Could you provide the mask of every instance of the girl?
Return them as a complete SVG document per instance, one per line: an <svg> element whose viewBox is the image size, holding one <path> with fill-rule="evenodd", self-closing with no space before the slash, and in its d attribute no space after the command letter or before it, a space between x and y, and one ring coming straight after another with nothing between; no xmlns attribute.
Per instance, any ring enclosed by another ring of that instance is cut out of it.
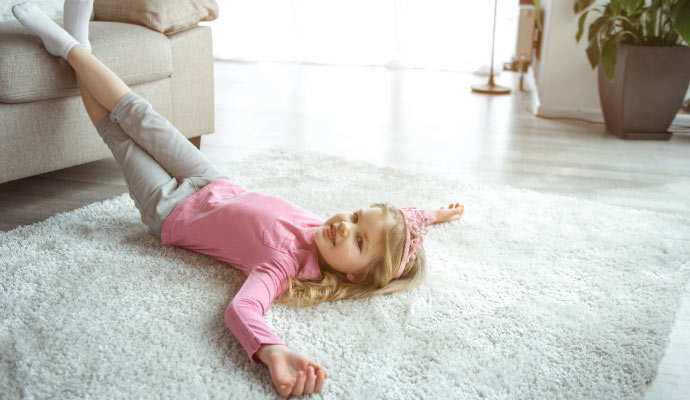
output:
<svg viewBox="0 0 690 400"><path fill-rule="evenodd" d="M317 216L283 199L259 193L248 192L221 174L215 166L145 100L134 93L111 71L90 53L88 27L93 0L66 0L64 8L65 31L33 4L23 3L13 7L14 16L30 31L39 36L49 53L65 58L74 70L85 108L99 134L110 149L123 172L129 193L141 215L142 222L166 244L175 245L213 256L240 269L247 275L247 279L227 309L225 318L228 326L253 362L267 364L276 390L283 396L320 392L328 375L324 368L309 358L290 349L273 333L263 320L263 315L273 300L303 306L347 298L360 298L403 290L421 284L425 273L425 253L421 246L428 224L460 219L464 208L458 204L429 212L410 207L398 209L386 204L374 204L370 208L335 215L324 222Z"/></svg>

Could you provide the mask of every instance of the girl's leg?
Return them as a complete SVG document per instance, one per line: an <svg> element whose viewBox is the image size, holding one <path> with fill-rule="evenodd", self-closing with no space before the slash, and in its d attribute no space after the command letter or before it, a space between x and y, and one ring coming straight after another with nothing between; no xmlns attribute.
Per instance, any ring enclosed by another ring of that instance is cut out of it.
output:
<svg viewBox="0 0 690 400"><path fill-rule="evenodd" d="M162 232L162 227L167 217L177 204L197 191L197 187L192 180L186 179L179 183L176 178L172 177L143 149L127 135L119 124L108 118L109 113L85 87L81 80L77 79L84 105L89 116L103 140L110 149L122 171L129 190L129 194L140 213L142 222L150 228L153 233L160 237Z"/></svg>
<svg viewBox="0 0 690 400"><path fill-rule="evenodd" d="M109 118L110 113L86 88L77 75L77 81L86 111L99 134L110 149L123 173L130 195L141 215L142 222L150 228L153 233L160 237L163 225L167 217L178 203L195 193L202 185L197 178L185 178L180 182L175 178L170 176L167 171L131 138L125 133L120 125Z"/></svg>
<svg viewBox="0 0 690 400"><path fill-rule="evenodd" d="M83 87L91 94L94 99L110 112L111 112L119 100L127 93L131 90L119 77L88 51L80 46L75 46L68 53L66 59L74 70L78 80L82 83Z"/></svg>
<svg viewBox="0 0 690 400"><path fill-rule="evenodd" d="M16 4L12 10L17 19L30 31L39 36L50 53L64 57L72 66L83 85L103 107L112 113L118 103L130 90L125 83L78 43L76 39L53 21L38 7L30 3ZM182 135L175 129L137 129L139 123L149 122L152 127L171 125L151 109L150 107L134 107L131 111L138 111L138 115L131 118L127 111L128 107L123 106L123 112L116 115L116 120L123 123L125 131L175 177L181 180L190 177L210 177L217 174L215 167ZM139 96L132 94L127 99L134 99ZM82 19L87 15L84 11ZM148 137L153 134L158 137Z"/></svg>
<svg viewBox="0 0 690 400"><path fill-rule="evenodd" d="M77 75L77 84L80 90L81 95L83 103L88 115L92 122L94 126L97 126L98 122L105 117L109 115L109 111L98 102L93 96L86 88L82 81L81 81Z"/></svg>
<svg viewBox="0 0 690 400"><path fill-rule="evenodd" d="M114 121L110 112L91 93L77 74L77 81L85 108L92 122L117 161L122 171L129 190L129 193L141 215L142 222L150 227L151 231L160 237L163 224L176 205L193 194L212 180L206 178L190 177L183 179L179 182L175 177L171 177L168 172L128 135L124 131L121 125Z"/></svg>
<svg viewBox="0 0 690 400"><path fill-rule="evenodd" d="M142 222L150 228L153 233L160 237L163 225L167 217L177 204L189 196L195 193L196 189L190 180L179 183L176 178L172 177L143 149L124 132L121 126L108 118L109 113L85 87L82 81L77 77L78 84L86 111L102 139L108 146L121 169L128 187L130 197L134 202L141 215Z"/></svg>
<svg viewBox="0 0 690 400"><path fill-rule="evenodd" d="M133 93L122 80L90 53L79 46L75 46L67 55L67 60L75 71L84 88L104 107L110 112L110 118L119 123L127 134L158 161L171 175L181 181L188 178L194 180L198 187L222 176L215 166L168 121L157 113L152 107L149 102Z"/></svg>
<svg viewBox="0 0 690 400"><path fill-rule="evenodd" d="M131 197L140 213L142 222L149 227L154 234L161 238L163 224L176 205L196 192L197 188L189 178L179 183L176 178L170 176L166 170L143 149L125 133L120 125L109 118L103 117L96 125L97 131L112 152L122 171ZM83 92L85 105L90 102L88 92Z"/></svg>
<svg viewBox="0 0 690 400"><path fill-rule="evenodd" d="M180 182L168 172L130 137L125 132L112 115L108 116L125 94L132 94L127 86L111 71L80 46L75 45L76 41L58 25L47 17L38 7L30 4L21 4L13 7L13 11L21 23L28 29L39 36L52 54L58 54L69 60L75 68L84 104L91 119L95 124L98 132L109 147L122 170L129 189L130 194L141 214L143 222L160 236L162 225L173 208L181 201L196 192L198 188L193 180L185 179ZM183 136L184 141L191 145Z"/></svg>

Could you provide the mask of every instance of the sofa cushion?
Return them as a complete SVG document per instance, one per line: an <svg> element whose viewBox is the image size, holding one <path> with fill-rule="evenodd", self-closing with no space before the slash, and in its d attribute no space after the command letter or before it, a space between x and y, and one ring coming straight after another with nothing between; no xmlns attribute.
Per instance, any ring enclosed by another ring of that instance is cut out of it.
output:
<svg viewBox="0 0 690 400"><path fill-rule="evenodd" d="M96 20L113 21L140 24L162 33L173 34L191 28L201 21L212 21L218 17L218 6L215 0L94 0L94 15Z"/></svg>
<svg viewBox="0 0 690 400"><path fill-rule="evenodd" d="M47 53L40 39L29 32L17 21L0 23L0 94L0 103L21 103L75 95L79 94L73 70L65 60ZM138 25L112 22L93 21L90 25L90 40L94 54L107 66L129 85L144 83L166 78L172 75L172 58L170 42L165 35Z"/></svg>

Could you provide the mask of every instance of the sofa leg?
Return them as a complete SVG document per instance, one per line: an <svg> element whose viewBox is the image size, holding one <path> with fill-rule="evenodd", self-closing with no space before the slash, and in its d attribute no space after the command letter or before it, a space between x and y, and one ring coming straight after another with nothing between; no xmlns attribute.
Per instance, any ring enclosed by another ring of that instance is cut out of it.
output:
<svg viewBox="0 0 690 400"><path fill-rule="evenodd" d="M200 150L201 138L201 136L197 136L197 137L188 138L188 139L196 148Z"/></svg>

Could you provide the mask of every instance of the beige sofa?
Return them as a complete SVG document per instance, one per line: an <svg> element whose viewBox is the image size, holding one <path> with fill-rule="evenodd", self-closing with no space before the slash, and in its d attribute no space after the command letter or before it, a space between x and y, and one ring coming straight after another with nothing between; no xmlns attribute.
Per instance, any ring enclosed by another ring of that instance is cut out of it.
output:
<svg viewBox="0 0 690 400"><path fill-rule="evenodd" d="M214 131L214 110L212 40L210 28L196 25L199 21L217 19L217 5L214 0L96 0L89 35L94 54L138 93L150 101L156 110L168 119L199 148L200 136ZM93 127L83 107L72 68L64 60L46 53L39 38L30 34L16 21L0 23L0 183L93 161L112 156Z"/></svg>

